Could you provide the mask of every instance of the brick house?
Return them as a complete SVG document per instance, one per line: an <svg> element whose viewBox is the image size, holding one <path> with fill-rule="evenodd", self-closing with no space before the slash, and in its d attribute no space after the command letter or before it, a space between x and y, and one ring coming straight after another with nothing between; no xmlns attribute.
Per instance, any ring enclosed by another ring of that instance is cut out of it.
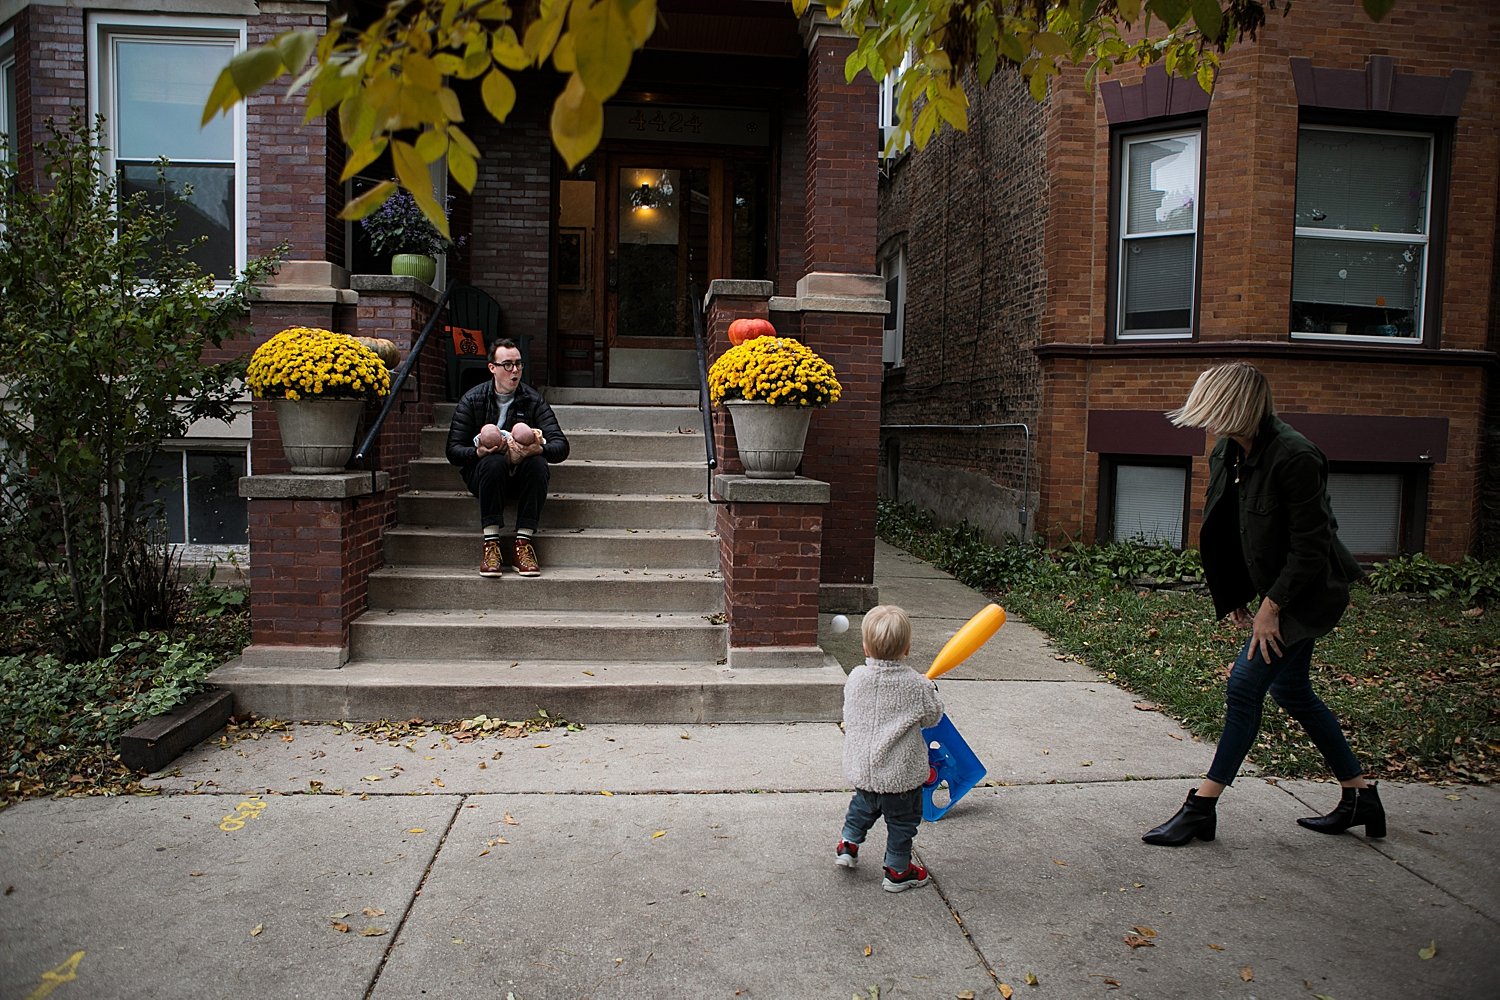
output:
<svg viewBox="0 0 1500 1000"><path fill-rule="evenodd" d="M154 182L150 162L166 154L171 182L193 184L183 232L204 237L203 263L224 273L284 242L290 258L255 306L252 335L230 348L241 353L290 324L389 338L408 351L440 306L445 288L461 280L486 291L501 307L500 334L524 340L528 381L544 390L695 391L699 381L688 288L707 292L708 358L728 347L725 330L736 314L772 315L781 333L800 337L835 364L846 391L841 404L816 413L800 481L819 485L785 504L761 492L728 499L705 516L720 540L728 650L814 649L819 605L857 611L872 603L881 325L886 306L875 262L877 88L867 79L846 83L842 65L853 43L816 11L798 21L783 0L662 0L659 26L605 114L604 139L589 160L569 171L552 149L547 121L561 78L537 72L519 77L517 106L503 127L484 114L477 87L459 92L483 159L473 195L450 188L453 226L468 243L442 263L433 285L388 274L355 227L337 219L345 201L390 170L379 163L342 183L343 147L333 122L304 123L302 107L274 86L200 131L197 122L211 82L231 55L295 27L321 28L346 8L357 22L361 7L310 0L182 0L124 12L107 3L0 0L0 129L14 138L22 171L34 170L32 146L48 120L79 110L105 115L116 174L126 188ZM388 563L388 535L412 471L454 398L441 315L368 460L342 477L289 477L271 405L246 399L233 423L196 429L163 460L172 542L248 553L254 638L246 659L338 667L350 657L351 627L368 606L370 577ZM739 472L730 427L714 414L720 474Z"/></svg>
<svg viewBox="0 0 1500 1000"><path fill-rule="evenodd" d="M1319 444L1331 461L1331 489L1345 542L1366 559L1419 551L1449 562L1481 548L1490 483L1484 474L1495 368L1497 191L1500 187L1500 16L1489 4L1465 4L1463 15L1402 3L1380 24L1368 22L1356 0L1339 0L1272 17L1258 39L1230 51L1213 97L1160 71L1121 67L1092 93L1067 74L1038 105L1010 78L971 92L970 134L944 133L921 152L905 151L887 163L881 180L880 260L896 310L887 323L881 445L882 493L909 499L943 495L942 516L970 521L994 536L1038 534L1053 542L1141 537L1180 547L1194 543L1207 473L1206 435L1173 429L1160 414L1181 403L1198 371L1228 359L1247 359L1268 373L1280 414Z"/></svg>

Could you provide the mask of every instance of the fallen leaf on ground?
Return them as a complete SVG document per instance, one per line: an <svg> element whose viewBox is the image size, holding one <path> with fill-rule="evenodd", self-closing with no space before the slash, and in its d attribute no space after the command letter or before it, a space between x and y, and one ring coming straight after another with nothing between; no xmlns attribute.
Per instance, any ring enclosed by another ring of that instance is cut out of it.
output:
<svg viewBox="0 0 1500 1000"><path fill-rule="evenodd" d="M970 990L965 990L958 992L955 996L955 1000L974 1000L974 991Z"/></svg>
<svg viewBox="0 0 1500 1000"><path fill-rule="evenodd" d="M1424 960L1431 960L1437 953L1437 947L1434 939L1427 947L1420 949L1418 953L1420 958Z"/></svg>
<svg viewBox="0 0 1500 1000"><path fill-rule="evenodd" d="M386 911L382 908L366 907L361 910L362 914L368 917L376 917L385 915Z"/></svg>
<svg viewBox="0 0 1500 1000"><path fill-rule="evenodd" d="M1239 968L1239 975L1242 980L1247 983L1252 982L1254 978L1253 969L1248 966Z"/></svg>
<svg viewBox="0 0 1500 1000"><path fill-rule="evenodd" d="M1040 984L1038 978L1034 973L1028 972L1024 978L1025 985L1036 986Z"/></svg>
<svg viewBox="0 0 1500 1000"><path fill-rule="evenodd" d="M1155 930L1147 926L1141 925L1136 925L1131 928L1141 935L1148 938L1153 938L1158 935Z"/></svg>
<svg viewBox="0 0 1500 1000"><path fill-rule="evenodd" d="M552 745L549 743L539 743L534 745L535 748L547 748Z"/></svg>
<svg viewBox="0 0 1500 1000"><path fill-rule="evenodd" d="M388 933L387 929L371 926L361 929L360 935L366 937L382 936Z"/></svg>
<svg viewBox="0 0 1500 1000"><path fill-rule="evenodd" d="M1010 1000L1013 996L1013 988L1008 984L1003 982L998 984L998 989L1001 995L1004 1000Z"/></svg>
<svg viewBox="0 0 1500 1000"><path fill-rule="evenodd" d="M1134 934L1128 934L1123 937L1123 941L1133 949L1144 947L1154 947L1154 942L1144 937Z"/></svg>
<svg viewBox="0 0 1500 1000"><path fill-rule="evenodd" d="M1159 706L1150 702L1137 702L1132 705L1137 711L1150 712L1159 711Z"/></svg>
<svg viewBox="0 0 1500 1000"><path fill-rule="evenodd" d="M446 787L444 781L440 778L432 778L432 784L436 786L441 788Z"/></svg>
<svg viewBox="0 0 1500 1000"><path fill-rule="evenodd" d="M863 953L865 957L870 957L873 953L873 947L867 944L864 949Z"/></svg>
<svg viewBox="0 0 1500 1000"><path fill-rule="evenodd" d="M1169 737L1175 740L1181 741L1185 738L1181 734L1175 733L1168 733Z"/></svg>
<svg viewBox="0 0 1500 1000"><path fill-rule="evenodd" d="M612 797L616 794L613 791L603 790L599 793L603 796L608 797Z"/></svg>
<svg viewBox="0 0 1500 1000"><path fill-rule="evenodd" d="M347 923L337 920L332 921L331 925L338 933L348 933L351 928Z"/></svg>
<svg viewBox="0 0 1500 1000"><path fill-rule="evenodd" d="M1053 859L1053 864L1059 866L1067 866L1069 862L1059 859Z"/></svg>
<svg viewBox="0 0 1500 1000"><path fill-rule="evenodd" d="M263 924L258 923L250 932L250 936L259 936L263 930Z"/></svg>
<svg viewBox="0 0 1500 1000"><path fill-rule="evenodd" d="M1208 943L1208 947L1213 950L1221 952L1224 950L1224 946L1220 944L1214 943Z"/></svg>
<svg viewBox="0 0 1500 1000"><path fill-rule="evenodd" d="M415 827L407 830L408 834L421 834L426 832L425 828Z"/></svg>
<svg viewBox="0 0 1500 1000"><path fill-rule="evenodd" d="M507 810L503 816L503 822L508 825L520 825L518 820L516 820Z"/></svg>
<svg viewBox="0 0 1500 1000"><path fill-rule="evenodd" d="M651 836L652 839L657 839L664 836L668 832L665 830L658 830L653 832Z"/></svg>

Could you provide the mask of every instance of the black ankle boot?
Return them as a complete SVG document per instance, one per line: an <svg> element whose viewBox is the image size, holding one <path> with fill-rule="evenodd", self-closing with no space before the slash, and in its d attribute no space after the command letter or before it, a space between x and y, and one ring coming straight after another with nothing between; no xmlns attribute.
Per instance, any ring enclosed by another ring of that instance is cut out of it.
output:
<svg viewBox="0 0 1500 1000"><path fill-rule="evenodd" d="M1340 834L1352 827L1363 826L1366 836L1372 838L1383 838L1386 834L1386 815L1378 794L1378 783L1372 783L1364 788L1342 788L1339 805L1331 813L1321 816L1300 818L1296 821L1304 827L1326 834Z"/></svg>
<svg viewBox="0 0 1500 1000"><path fill-rule="evenodd" d="M1189 791L1186 801L1179 811L1165 823L1151 830L1141 837L1147 844L1169 846L1184 846L1196 838L1208 841L1214 840L1216 831L1216 797L1209 798L1199 797L1195 789Z"/></svg>

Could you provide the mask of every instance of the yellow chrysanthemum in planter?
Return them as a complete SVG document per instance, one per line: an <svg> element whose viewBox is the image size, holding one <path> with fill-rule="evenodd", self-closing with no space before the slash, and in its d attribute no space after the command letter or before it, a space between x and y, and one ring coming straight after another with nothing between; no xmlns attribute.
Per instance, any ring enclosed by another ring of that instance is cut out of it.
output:
<svg viewBox="0 0 1500 1000"><path fill-rule="evenodd" d="M350 336L319 328L293 327L280 332L258 347L251 357L247 372L247 382L256 398L295 400L305 398L372 399L384 397L390 390L390 376L386 365L375 352Z"/></svg>
<svg viewBox="0 0 1500 1000"><path fill-rule="evenodd" d="M803 406L823 406L839 401L842 388L831 365L815 352L795 339L770 336L762 336L730 348L712 365L708 377L710 396L713 403L736 400L759 401L774 405Z"/></svg>

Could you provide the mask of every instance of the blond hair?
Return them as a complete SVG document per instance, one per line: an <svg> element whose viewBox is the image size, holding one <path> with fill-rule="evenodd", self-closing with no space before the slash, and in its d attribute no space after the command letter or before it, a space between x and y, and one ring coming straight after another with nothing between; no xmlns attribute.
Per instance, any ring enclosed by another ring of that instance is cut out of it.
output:
<svg viewBox="0 0 1500 1000"><path fill-rule="evenodd" d="M867 655L880 660L895 660L905 657L910 652L911 626L908 616L900 607L892 605L881 605L872 609L865 614L862 626L862 638Z"/></svg>
<svg viewBox="0 0 1500 1000"><path fill-rule="evenodd" d="M1233 362L1208 369L1199 376L1182 407L1166 413L1167 418L1177 427L1205 428L1217 436L1253 437L1265 417L1275 413L1271 391L1265 376L1251 364L1244 362Z"/></svg>

